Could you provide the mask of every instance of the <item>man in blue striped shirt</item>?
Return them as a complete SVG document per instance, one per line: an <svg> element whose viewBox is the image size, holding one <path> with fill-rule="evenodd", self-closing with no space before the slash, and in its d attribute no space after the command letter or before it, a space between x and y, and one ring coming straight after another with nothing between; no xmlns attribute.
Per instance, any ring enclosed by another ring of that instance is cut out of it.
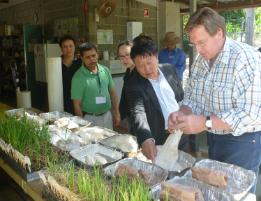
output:
<svg viewBox="0 0 261 201"><path fill-rule="evenodd" d="M254 171L257 177L261 160L261 58L261 54L251 46L233 40L226 37L226 31L224 18L210 8L202 8L193 14L190 18L186 26L190 41L195 47L198 53L192 67L191 76L185 89L185 96L179 111L171 114L168 121L169 130L180 129L185 133L194 134L207 130L209 150L208 149L209 158L220 161L237 165ZM255 193L255 185L250 191Z"/></svg>

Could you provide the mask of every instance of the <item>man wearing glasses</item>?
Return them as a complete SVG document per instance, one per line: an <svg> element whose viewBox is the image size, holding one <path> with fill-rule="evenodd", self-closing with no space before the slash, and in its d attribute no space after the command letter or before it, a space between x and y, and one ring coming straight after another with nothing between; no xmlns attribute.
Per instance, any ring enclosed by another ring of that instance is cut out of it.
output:
<svg viewBox="0 0 261 201"><path fill-rule="evenodd" d="M111 74L108 68L102 65L98 64L98 58L97 49L95 45L87 42L80 45L80 53L83 64L78 71L74 74L72 81L71 96L74 106L74 111L77 116L83 117L95 125L104 127L112 129L113 125L118 126L120 120L120 116L118 108L118 100Z"/></svg>
<svg viewBox="0 0 261 201"><path fill-rule="evenodd" d="M202 8L193 14L190 18L186 26L190 41L195 47L199 54L194 61L182 104L179 111L172 113L169 118L169 130L177 129L181 129L184 134L197 134L207 130L207 136L209 148L208 151L209 158L223 162L234 164L254 171L258 177L259 168L261 161L261 117L260 113L261 109L261 55L254 47L238 42L226 37L226 28L224 18L210 8ZM255 193L255 185L250 191Z"/></svg>

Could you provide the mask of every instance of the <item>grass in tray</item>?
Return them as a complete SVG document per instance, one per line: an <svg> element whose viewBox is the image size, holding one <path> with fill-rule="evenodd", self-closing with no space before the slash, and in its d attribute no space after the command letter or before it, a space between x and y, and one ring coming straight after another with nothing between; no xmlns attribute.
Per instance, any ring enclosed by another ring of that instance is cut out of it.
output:
<svg viewBox="0 0 261 201"><path fill-rule="evenodd" d="M136 179L130 181L127 177L114 178L108 179L103 173L101 169L97 168L92 171L91 172L81 168L76 170L75 166L72 164L67 167L63 166L58 168L54 166L50 166L49 171L58 181L61 185L65 186L84 200L89 201L125 201L146 201L150 200L150 196L148 188L142 180Z"/></svg>
<svg viewBox="0 0 261 201"><path fill-rule="evenodd" d="M50 138L47 127L43 127L23 117L19 121L15 118L11 117L0 120L0 136L5 142L10 144L17 150L24 155L26 155L31 159L32 167L31 167L33 171L38 170L44 167L48 167L50 174L62 185L68 188L72 192L80 196L80 200L93 201L145 201L150 200L149 191L143 181L136 179L130 181L127 177L113 178L109 179L104 175L102 170L98 168L95 168L91 171L81 168L76 168L72 163L68 163L69 159L68 155L59 151L50 144ZM58 164L64 164L62 165L56 165Z"/></svg>
<svg viewBox="0 0 261 201"><path fill-rule="evenodd" d="M150 196L148 187L147 187L143 181L137 178L130 181L126 176L123 177L117 178L112 182L114 182L113 189L115 195L113 196L115 197L110 200L132 201L146 201L150 200Z"/></svg>
<svg viewBox="0 0 261 201"><path fill-rule="evenodd" d="M24 155L27 155L31 160L32 166L32 170L38 170L43 167L47 167L47 162L51 160L52 161L58 160L60 158L58 151L53 148L50 144L50 138L47 127L40 126L36 123L29 120L25 117L23 117L19 120L13 117L2 119L0 121L0 136L6 143L10 144L17 150Z"/></svg>

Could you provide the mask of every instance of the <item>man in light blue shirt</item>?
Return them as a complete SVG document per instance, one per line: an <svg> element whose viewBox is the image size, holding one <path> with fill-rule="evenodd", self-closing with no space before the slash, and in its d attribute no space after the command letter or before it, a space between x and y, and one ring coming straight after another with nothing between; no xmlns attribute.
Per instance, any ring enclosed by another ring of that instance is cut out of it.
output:
<svg viewBox="0 0 261 201"><path fill-rule="evenodd" d="M184 51L179 48L176 47L176 44L179 42L180 38L176 36L174 32L167 32L163 40L164 44L167 47L160 51L160 52L158 56L159 63L164 64L162 63L167 63L173 65L175 68L177 74L180 81L182 81L183 77L183 72L185 71L186 65L186 56L184 52Z"/></svg>

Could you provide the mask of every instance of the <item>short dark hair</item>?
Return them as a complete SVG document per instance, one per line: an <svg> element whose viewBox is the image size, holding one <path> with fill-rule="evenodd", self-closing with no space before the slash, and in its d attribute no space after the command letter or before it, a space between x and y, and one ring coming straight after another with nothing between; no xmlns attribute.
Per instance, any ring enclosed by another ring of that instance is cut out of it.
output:
<svg viewBox="0 0 261 201"><path fill-rule="evenodd" d="M73 42L75 46L76 42L74 38L70 35L66 35L62 37L61 37L59 41L59 46L61 47L63 42L69 40L73 41Z"/></svg>
<svg viewBox="0 0 261 201"><path fill-rule="evenodd" d="M117 55L119 52L120 47L124 45L129 46L131 46L132 48L133 44L131 41L127 40L126 41L120 42L117 47Z"/></svg>
<svg viewBox="0 0 261 201"><path fill-rule="evenodd" d="M142 33L143 34L141 34L133 39L133 44L138 43L142 41L146 41L150 40L153 41L153 39L149 36Z"/></svg>
<svg viewBox="0 0 261 201"><path fill-rule="evenodd" d="M133 46L131 50L131 59L133 59L137 56L142 55L156 55L158 54L158 50L156 45L152 39L151 37L142 35L137 37L133 40Z"/></svg>
<svg viewBox="0 0 261 201"><path fill-rule="evenodd" d="M94 44L90 42L84 42L86 43L82 43L79 47L81 57L82 55L83 57L83 53L86 51L90 51L89 50L95 49L96 53L97 51L97 46Z"/></svg>

